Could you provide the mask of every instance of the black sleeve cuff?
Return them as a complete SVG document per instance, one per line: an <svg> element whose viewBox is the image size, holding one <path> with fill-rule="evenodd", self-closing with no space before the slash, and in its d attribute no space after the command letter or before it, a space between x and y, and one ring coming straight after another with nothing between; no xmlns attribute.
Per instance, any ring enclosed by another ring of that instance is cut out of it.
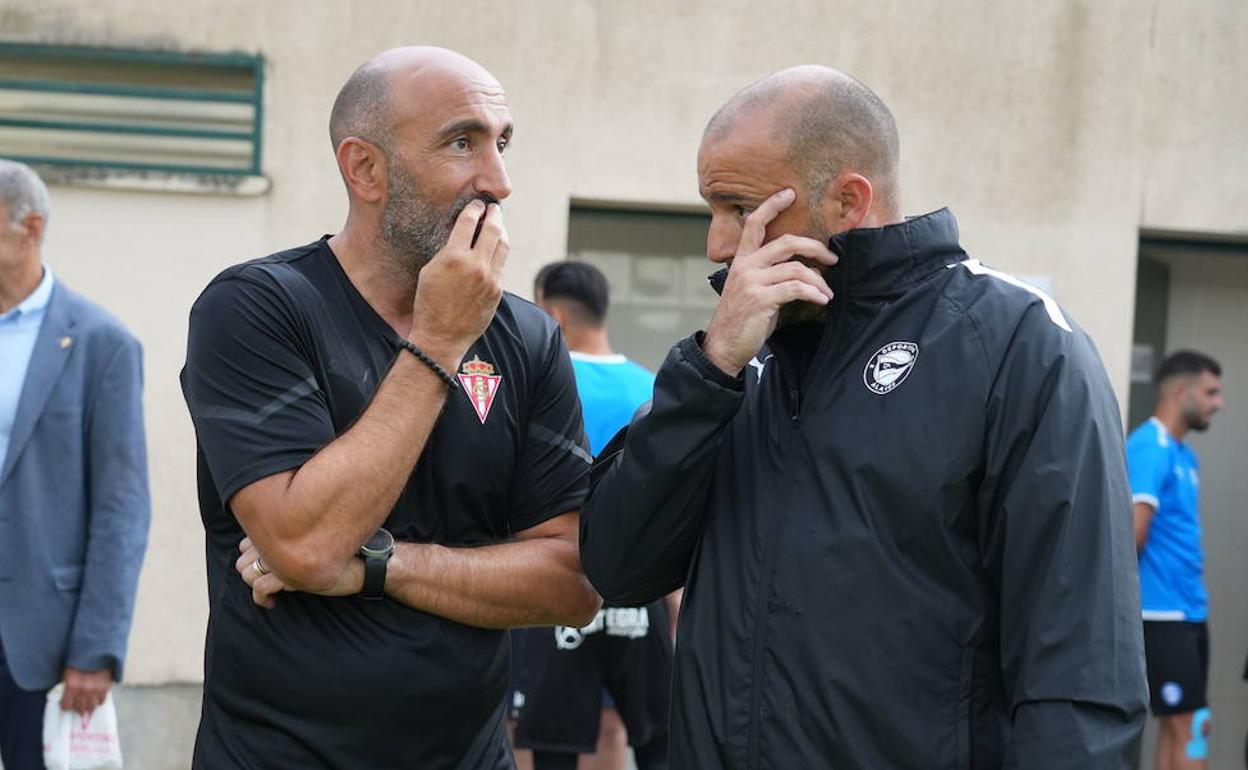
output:
<svg viewBox="0 0 1248 770"><path fill-rule="evenodd" d="M710 361L703 351L701 345L705 332L700 330L691 336L683 339L676 345L684 357L706 380L726 389L737 391L744 391L744 379L741 373L734 377L730 376Z"/></svg>

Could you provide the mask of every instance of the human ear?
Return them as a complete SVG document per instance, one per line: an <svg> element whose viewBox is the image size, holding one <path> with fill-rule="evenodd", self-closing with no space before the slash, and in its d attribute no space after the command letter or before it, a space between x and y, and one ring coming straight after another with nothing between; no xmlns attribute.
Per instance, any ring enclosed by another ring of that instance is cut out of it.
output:
<svg viewBox="0 0 1248 770"><path fill-rule="evenodd" d="M387 190L387 159L380 147L357 137L348 137L339 144L336 154L340 172L353 198L366 203L379 203Z"/></svg>
<svg viewBox="0 0 1248 770"><path fill-rule="evenodd" d="M37 213L31 213L22 219L21 223L26 232L24 237L33 241L36 246L42 242L46 227L46 220L43 214Z"/></svg>
<svg viewBox="0 0 1248 770"><path fill-rule="evenodd" d="M874 200L874 190L869 180L860 174L852 172L842 172L833 183L836 188L835 197L839 205L837 224L837 230L842 231L860 227L869 214Z"/></svg>

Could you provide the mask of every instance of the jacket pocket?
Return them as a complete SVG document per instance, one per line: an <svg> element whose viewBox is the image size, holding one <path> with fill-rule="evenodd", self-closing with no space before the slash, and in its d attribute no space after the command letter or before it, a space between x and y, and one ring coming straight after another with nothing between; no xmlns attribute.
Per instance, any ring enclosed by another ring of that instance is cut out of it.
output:
<svg viewBox="0 0 1248 770"><path fill-rule="evenodd" d="M53 567L53 579L56 589L65 592L76 592L80 590L82 582L83 570L82 566L78 565Z"/></svg>

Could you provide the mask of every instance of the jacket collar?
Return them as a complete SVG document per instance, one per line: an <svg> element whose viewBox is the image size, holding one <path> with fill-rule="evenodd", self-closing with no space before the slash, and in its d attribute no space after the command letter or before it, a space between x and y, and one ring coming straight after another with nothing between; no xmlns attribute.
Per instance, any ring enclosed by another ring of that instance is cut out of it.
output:
<svg viewBox="0 0 1248 770"><path fill-rule="evenodd" d="M840 261L824 273L833 291L849 298L881 298L898 296L948 264L964 260L966 255L959 245L956 218L946 207L937 211L883 227L855 229L832 236L829 241L829 248L840 257Z"/></svg>
<svg viewBox="0 0 1248 770"><path fill-rule="evenodd" d="M835 294L848 298L881 298L899 295L948 264L965 260L967 256L958 243L958 229L955 217L947 208L883 227L855 229L831 236L828 246L841 260L824 274ZM723 268L708 278L715 293L721 293L729 269Z"/></svg>

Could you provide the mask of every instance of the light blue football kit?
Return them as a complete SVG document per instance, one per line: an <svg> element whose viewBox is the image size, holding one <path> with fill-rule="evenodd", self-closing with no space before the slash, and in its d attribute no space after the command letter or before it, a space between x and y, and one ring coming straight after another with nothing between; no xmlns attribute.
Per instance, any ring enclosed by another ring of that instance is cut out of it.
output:
<svg viewBox="0 0 1248 770"><path fill-rule="evenodd" d="M1154 509L1145 546L1138 557L1144 620L1201 622L1207 619L1207 595L1203 582L1203 558L1199 512L1199 468L1196 456L1187 445L1171 436L1155 416L1132 432L1126 446L1130 484L1134 502L1149 503Z"/></svg>
<svg viewBox="0 0 1248 770"><path fill-rule="evenodd" d="M570 351L578 390L583 409L585 426L592 453L596 456L619 430L630 422L637 408L652 398L655 374L622 355L594 355Z"/></svg>

